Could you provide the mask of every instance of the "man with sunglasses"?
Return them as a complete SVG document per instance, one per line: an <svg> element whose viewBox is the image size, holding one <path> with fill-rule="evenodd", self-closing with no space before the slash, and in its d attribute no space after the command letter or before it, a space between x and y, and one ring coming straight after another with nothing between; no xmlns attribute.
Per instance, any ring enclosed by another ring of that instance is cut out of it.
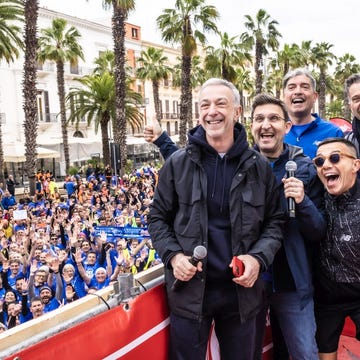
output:
<svg viewBox="0 0 360 360"><path fill-rule="evenodd" d="M321 241L315 273L315 313L317 324L317 339L320 360L336 360L339 340L344 324L346 316L350 316L356 326L356 338L360 341L360 225L359 221L360 207L360 179L356 178L360 167L360 161L357 157L356 148L352 142L343 138L329 138L319 143L317 153L313 161L317 169L317 174L327 190L325 197L325 209L328 222L327 235Z"/></svg>

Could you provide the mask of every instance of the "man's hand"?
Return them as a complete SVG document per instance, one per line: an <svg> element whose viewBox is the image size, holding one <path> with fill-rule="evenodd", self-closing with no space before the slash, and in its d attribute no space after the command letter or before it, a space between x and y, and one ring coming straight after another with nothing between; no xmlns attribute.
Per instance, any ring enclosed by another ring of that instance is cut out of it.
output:
<svg viewBox="0 0 360 360"><path fill-rule="evenodd" d="M146 142L152 143L157 140L160 136L162 132L162 130L159 123L156 119L153 119L150 123L145 126L144 131L144 137Z"/></svg>
<svg viewBox="0 0 360 360"><path fill-rule="evenodd" d="M288 197L294 198L296 204L298 204L302 202L304 198L305 194L304 189L304 185L302 181L294 177L289 177L291 178L283 178L282 181L284 185L284 193L286 198L290 198Z"/></svg>
<svg viewBox="0 0 360 360"><path fill-rule="evenodd" d="M194 276L197 271L202 271L202 263L201 261L195 266L192 265L189 260L191 258L188 256L186 256L182 253L177 253L170 261L171 265L172 265L174 277L182 281L188 281Z"/></svg>
<svg viewBox="0 0 360 360"><path fill-rule="evenodd" d="M241 255L237 257L244 263L244 274L239 277L233 278L233 281L238 284L244 287L252 287L257 279L258 279L260 268L260 264L258 260L254 257L250 255Z"/></svg>

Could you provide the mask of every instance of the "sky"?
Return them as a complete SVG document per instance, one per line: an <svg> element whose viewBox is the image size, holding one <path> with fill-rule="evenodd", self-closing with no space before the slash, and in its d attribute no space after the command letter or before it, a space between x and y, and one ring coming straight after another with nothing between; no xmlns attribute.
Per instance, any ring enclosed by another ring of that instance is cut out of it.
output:
<svg viewBox="0 0 360 360"><path fill-rule="evenodd" d="M231 36L239 35L246 30L243 25L245 15L250 15L253 19L260 8L264 9L272 18L278 22L277 29L282 35L281 44L300 43L305 40L312 40L314 45L321 42L326 42L333 45L331 51L339 57L347 53L355 56L358 62L360 62L359 27L360 0L343 0L339 2L324 0L304 0L297 2L286 0L207 0L207 4L215 6L221 15L217 23L220 31L226 32ZM141 26L142 30L142 39L162 44L161 36L156 26L156 18L161 14L163 9L173 7L175 0L136 0L136 10L129 15L128 22ZM102 0L40 0L40 6L90 20L102 19L111 16L111 11L102 10ZM212 42L216 42L215 38L211 38Z"/></svg>

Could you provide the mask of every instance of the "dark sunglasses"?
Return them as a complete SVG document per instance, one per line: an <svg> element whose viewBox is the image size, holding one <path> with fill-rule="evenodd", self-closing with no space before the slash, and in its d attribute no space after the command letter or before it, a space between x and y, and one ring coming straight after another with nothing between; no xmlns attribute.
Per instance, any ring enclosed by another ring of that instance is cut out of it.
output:
<svg viewBox="0 0 360 360"><path fill-rule="evenodd" d="M329 160L331 164L336 164L340 161L341 157L347 157L352 159L356 159L357 158L351 155L340 153L334 153L327 157L319 156L318 156L313 159L313 163L314 163L316 167L321 168L324 164L327 159Z"/></svg>

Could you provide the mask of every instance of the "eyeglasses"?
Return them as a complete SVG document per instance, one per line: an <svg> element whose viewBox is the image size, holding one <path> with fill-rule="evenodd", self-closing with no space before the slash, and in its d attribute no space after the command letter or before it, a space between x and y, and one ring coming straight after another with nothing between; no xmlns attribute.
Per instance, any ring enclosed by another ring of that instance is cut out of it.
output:
<svg viewBox="0 0 360 360"><path fill-rule="evenodd" d="M322 156L318 156L313 159L313 163L314 163L316 167L321 168L324 164L326 160L329 160L331 164L337 164L341 159L341 157L345 157L353 159L355 159L357 158L353 156L348 154L338 153L335 153L331 154L327 157Z"/></svg>
<svg viewBox="0 0 360 360"><path fill-rule="evenodd" d="M278 122L282 120L284 120L286 119L277 114L270 114L266 116L262 115L259 114L252 118L253 122L261 124L262 123L266 120L267 118L270 123L274 123Z"/></svg>

